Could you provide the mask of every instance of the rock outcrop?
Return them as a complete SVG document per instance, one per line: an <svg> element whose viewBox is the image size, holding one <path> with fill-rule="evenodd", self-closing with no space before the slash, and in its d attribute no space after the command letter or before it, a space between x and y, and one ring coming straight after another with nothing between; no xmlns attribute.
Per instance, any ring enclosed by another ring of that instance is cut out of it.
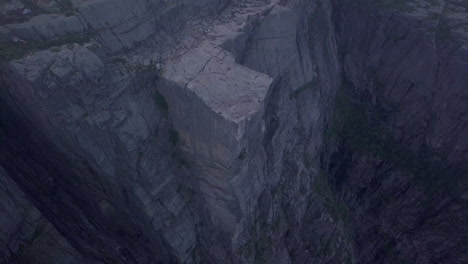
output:
<svg viewBox="0 0 468 264"><path fill-rule="evenodd" d="M0 221L1 262L25 263L16 257L26 255L31 263L209 263L431 263L466 261L466 168L466 60L466 11L461 1L400 1L392 6L391 1L222 0L184 1L152 0L39 1L23 15L25 6L0 4L0 11L6 14L0 27L0 156L1 204L9 214ZM39 247L47 240L64 246Z"/></svg>

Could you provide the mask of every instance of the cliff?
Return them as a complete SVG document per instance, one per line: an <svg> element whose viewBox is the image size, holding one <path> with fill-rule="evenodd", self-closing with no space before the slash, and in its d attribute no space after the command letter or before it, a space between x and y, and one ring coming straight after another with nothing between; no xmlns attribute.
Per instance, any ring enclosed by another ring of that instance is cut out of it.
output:
<svg viewBox="0 0 468 264"><path fill-rule="evenodd" d="M7 263L125 263L352 263L462 263L467 260L466 249L466 135L467 40L466 7L462 1L311 1L299 0L243 1L209 0L199 1L121 0L25 1L0 4L3 19L0 28L0 84L0 155L1 175L0 203L9 214L0 221L0 261ZM40 239L55 241L62 246L38 247Z"/></svg>
<svg viewBox="0 0 468 264"><path fill-rule="evenodd" d="M467 260L466 233L467 166L466 115L468 109L466 102L468 70L466 66L468 31L466 20L466 3L459 1L404 1L400 4L381 6L374 2L361 3L337 4L336 22L343 67L343 86L341 94L337 100L333 133L340 142L331 157L330 170L338 195L353 213L351 217L355 236L356 252L360 263L462 263Z"/></svg>

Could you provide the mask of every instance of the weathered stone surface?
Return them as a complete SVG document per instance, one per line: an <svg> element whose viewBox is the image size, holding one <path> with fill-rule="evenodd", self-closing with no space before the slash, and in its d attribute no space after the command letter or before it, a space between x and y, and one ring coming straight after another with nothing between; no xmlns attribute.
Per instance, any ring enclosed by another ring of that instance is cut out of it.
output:
<svg viewBox="0 0 468 264"><path fill-rule="evenodd" d="M258 143L252 141L262 134L262 117L265 107L264 103L273 79L265 75L254 71L235 63L231 54L218 48L214 48L209 43L204 46L185 52L173 61L167 62L161 81L157 83L158 88L168 101L170 115L175 127L180 135L184 150L195 160L198 187L202 196L200 206L202 211L209 211L205 217L217 232L232 234L236 231L238 221L242 218L245 211L244 202L249 199L245 192L246 185L239 186L231 182L250 175L239 175L238 171L247 165L238 162L250 154L246 149Z"/></svg>
<svg viewBox="0 0 468 264"><path fill-rule="evenodd" d="M44 218L37 208L29 202L26 196L16 183L12 181L5 171L0 166L0 208L2 212L2 216L0 219L0 263L22 264L26 263L49 264L72 264L99 263L89 259L85 258L75 249L71 247L65 238L60 234L57 231L48 220Z"/></svg>
<svg viewBox="0 0 468 264"><path fill-rule="evenodd" d="M48 14L36 16L28 21L20 24L5 25L5 28L9 29L8 36L3 38L12 39L16 37L26 40L35 40L48 41L57 37L62 37L71 34L81 33L87 29L87 25L82 22L77 16L73 16L67 17L62 15Z"/></svg>
<svg viewBox="0 0 468 264"><path fill-rule="evenodd" d="M465 11L459 1L406 1L393 5L385 1L306 0L244 1L206 0L202 1L110 0L89 1L73 0L74 13L32 16L29 20L0 27L0 40L23 45L15 36L39 45L13 60L1 64L0 163L42 214L82 255L108 263L397 263L402 259L417 263L431 263L450 258L451 263L464 263L464 238L455 234L466 234L462 202L467 184L460 181L455 196L437 192L431 196L412 180L415 176L377 155L356 150L343 134L336 135L333 107L336 98L335 112L339 113L341 93L336 97L337 90L352 91L355 100L371 109L384 105L382 115L396 103L401 106L380 122L391 129L381 134L392 136L409 151L420 151L423 145L443 150L450 169L466 161L466 40ZM15 217L28 218L23 211L10 210ZM57 258L66 263L67 255L59 248ZM35 242L27 252L34 254L41 243ZM47 224L47 237L57 237ZM79 32L79 41L69 36ZM351 135L368 135L364 130ZM397 218L394 212L405 212Z"/></svg>
<svg viewBox="0 0 468 264"><path fill-rule="evenodd" d="M5 263L10 259L11 255L18 251L21 244L32 238L36 227L41 218L41 213L31 204L27 200L27 199L18 186L9 178L4 170L0 166L0 179L1 183L0 188L1 199L0 202L2 214L0 225L1 236L0 241L1 242L0 259L1 263Z"/></svg>

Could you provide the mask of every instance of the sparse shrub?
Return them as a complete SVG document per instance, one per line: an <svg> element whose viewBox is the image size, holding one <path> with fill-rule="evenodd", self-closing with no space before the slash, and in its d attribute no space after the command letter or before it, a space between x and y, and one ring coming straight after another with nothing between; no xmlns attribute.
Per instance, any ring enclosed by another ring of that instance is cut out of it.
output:
<svg viewBox="0 0 468 264"><path fill-rule="evenodd" d="M241 151L238 157L240 160L244 160L247 156L247 151L245 149L241 149L243 150Z"/></svg>
<svg viewBox="0 0 468 264"><path fill-rule="evenodd" d="M450 195L457 196L456 188L457 180L462 178L464 174L468 169L467 165L459 165L449 164L443 157L443 153L438 152L423 148L414 150L400 144L394 140L389 130L386 126L385 120L391 115L392 110L386 110L380 105L372 105L361 102L353 102L351 95L347 94L343 91L340 91L336 98L334 113L331 128L325 135L335 137L343 140L344 144L357 152L366 153L378 156L385 161L392 164L398 169L412 173L415 177L415 182L425 187L426 191L430 193L442 189Z"/></svg>
<svg viewBox="0 0 468 264"><path fill-rule="evenodd" d="M110 62L116 64L127 64L127 60L125 58L121 57L114 57L110 59Z"/></svg>
<svg viewBox="0 0 468 264"><path fill-rule="evenodd" d="M65 17L69 17L74 15L76 13L74 11L70 10L69 10L64 13Z"/></svg>
<svg viewBox="0 0 468 264"><path fill-rule="evenodd" d="M163 113L167 113L169 108L168 105L166 98L160 93L156 90L155 93L154 99L157 106Z"/></svg>
<svg viewBox="0 0 468 264"><path fill-rule="evenodd" d="M308 90L310 90L314 89L318 87L318 83L317 80L314 80L310 82L305 84L299 88L289 94L289 98L292 99L297 98L299 94L300 94Z"/></svg>
<svg viewBox="0 0 468 264"><path fill-rule="evenodd" d="M71 0L58 0L57 2L61 13L73 12L73 2L72 4Z"/></svg>
<svg viewBox="0 0 468 264"><path fill-rule="evenodd" d="M93 35L91 32L87 32L83 33L77 33L71 34L58 38L47 41L36 41L32 40L21 42L0 42L0 57L6 60L18 59L24 57L26 54L42 50L53 48L56 52L58 47L67 44L76 43L80 44L85 43L89 41Z"/></svg>
<svg viewBox="0 0 468 264"><path fill-rule="evenodd" d="M51 50L49 51L55 52L56 52L56 53L61 51L62 50L58 47L53 47L49 49Z"/></svg>
<svg viewBox="0 0 468 264"><path fill-rule="evenodd" d="M0 57L6 59L6 60L17 59L21 58L26 52L26 50L16 45L12 45L8 43L0 43Z"/></svg>
<svg viewBox="0 0 468 264"><path fill-rule="evenodd" d="M175 130L170 130L169 133L169 142L170 142L172 146L176 146L178 143L180 139L179 138L179 133Z"/></svg>
<svg viewBox="0 0 468 264"><path fill-rule="evenodd" d="M312 168L313 164L313 158L309 152L305 151L304 150L303 157L304 166L308 169Z"/></svg>
<svg viewBox="0 0 468 264"><path fill-rule="evenodd" d="M342 202L337 200L334 195L328 181L328 175L322 171L315 180L314 185L314 192L323 198L325 207L330 215L337 221L341 221L345 224L347 224L349 215L348 208Z"/></svg>

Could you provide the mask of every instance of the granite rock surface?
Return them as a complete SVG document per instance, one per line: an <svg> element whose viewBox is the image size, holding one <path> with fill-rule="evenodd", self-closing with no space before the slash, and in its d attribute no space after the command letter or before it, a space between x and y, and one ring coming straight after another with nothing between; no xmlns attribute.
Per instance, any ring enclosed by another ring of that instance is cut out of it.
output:
<svg viewBox="0 0 468 264"><path fill-rule="evenodd" d="M25 1L0 2L0 56L0 205L8 213L0 219L0 262L5 263L25 263L24 257L32 263L115 263L124 264L177 263L403 263L463 263L467 261L466 168L467 118L467 6L463 1L415 0L402 1L294 0L181 0L111 0Z"/></svg>

